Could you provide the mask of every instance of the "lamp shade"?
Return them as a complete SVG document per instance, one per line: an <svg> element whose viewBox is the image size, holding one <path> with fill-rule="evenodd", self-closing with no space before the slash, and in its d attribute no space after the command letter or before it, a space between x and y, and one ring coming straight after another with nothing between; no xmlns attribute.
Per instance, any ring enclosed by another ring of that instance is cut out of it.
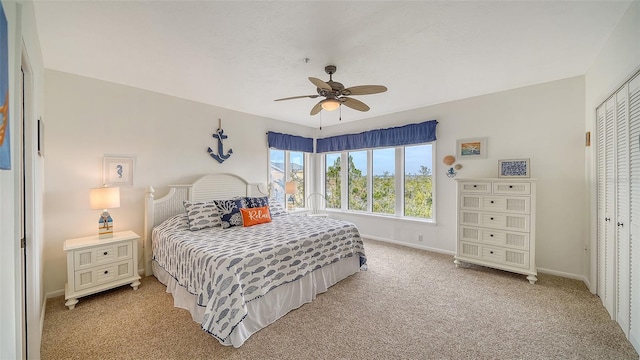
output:
<svg viewBox="0 0 640 360"><path fill-rule="evenodd" d="M103 209L116 208L120 207L120 194L119 187L103 187L99 188L92 188L90 192L90 201L91 209Z"/></svg>
<svg viewBox="0 0 640 360"><path fill-rule="evenodd" d="M335 110L341 105L340 101L330 98L322 101L322 103L321 107L325 110L327 111L331 111Z"/></svg>
<svg viewBox="0 0 640 360"><path fill-rule="evenodd" d="M285 193L288 194L295 194L297 189L297 185L296 182L292 181L289 181L285 183Z"/></svg>

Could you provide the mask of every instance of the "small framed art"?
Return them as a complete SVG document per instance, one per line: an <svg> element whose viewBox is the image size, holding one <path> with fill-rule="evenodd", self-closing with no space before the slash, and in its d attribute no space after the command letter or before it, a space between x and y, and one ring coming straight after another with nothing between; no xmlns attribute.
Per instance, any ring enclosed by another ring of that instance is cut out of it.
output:
<svg viewBox="0 0 640 360"><path fill-rule="evenodd" d="M508 160L499 160L499 177L513 177L526 178L530 177L530 159L510 159Z"/></svg>
<svg viewBox="0 0 640 360"><path fill-rule="evenodd" d="M486 136L481 138L477 138L465 139L457 140L457 157L461 159L487 158L487 140Z"/></svg>
<svg viewBox="0 0 640 360"><path fill-rule="evenodd" d="M127 187L133 185L133 181L134 159L129 157L103 157L103 181L104 185L112 187Z"/></svg>

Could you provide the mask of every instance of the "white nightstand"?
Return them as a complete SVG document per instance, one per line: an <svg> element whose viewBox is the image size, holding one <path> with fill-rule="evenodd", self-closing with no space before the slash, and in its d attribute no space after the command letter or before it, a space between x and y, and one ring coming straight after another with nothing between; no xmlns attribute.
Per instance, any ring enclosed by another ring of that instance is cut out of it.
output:
<svg viewBox="0 0 640 360"><path fill-rule="evenodd" d="M98 235L66 240L64 244L64 249L67 253L67 283L65 287L65 304L71 311L78 302L78 298L123 285L128 284L135 290L140 286L138 271L138 259L137 252L139 235L132 231L116 232L112 238L99 239Z"/></svg>

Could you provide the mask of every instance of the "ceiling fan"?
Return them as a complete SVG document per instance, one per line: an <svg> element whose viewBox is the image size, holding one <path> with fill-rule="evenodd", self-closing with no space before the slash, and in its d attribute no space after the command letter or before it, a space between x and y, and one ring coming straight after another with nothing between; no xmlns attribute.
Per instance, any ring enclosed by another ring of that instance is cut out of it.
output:
<svg viewBox="0 0 640 360"><path fill-rule="evenodd" d="M364 85L345 88L343 84L332 80L332 76L336 71L336 66L332 65L325 66L325 71L330 77L329 81L325 82L317 78L311 77L307 78L317 87L317 94L297 96L278 99L273 101L288 100L302 98L316 98L321 96L326 98L316 104L311 110L310 115L316 115L323 109L329 111L336 110L339 106L343 104L353 109L365 112L371 109L366 104L353 98L347 97L353 95L364 95L380 93L387 91L387 87L380 85Z"/></svg>

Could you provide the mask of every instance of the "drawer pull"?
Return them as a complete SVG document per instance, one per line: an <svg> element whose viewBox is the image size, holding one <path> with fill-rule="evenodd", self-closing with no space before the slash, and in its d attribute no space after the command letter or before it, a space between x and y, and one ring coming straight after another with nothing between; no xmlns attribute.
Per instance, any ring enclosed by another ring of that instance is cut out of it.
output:
<svg viewBox="0 0 640 360"><path fill-rule="evenodd" d="M495 204L494 203L493 199L492 201L490 201L491 204Z"/></svg>
<svg viewBox="0 0 640 360"><path fill-rule="evenodd" d="M491 216L490 220L494 220L493 216L492 218Z"/></svg>
<svg viewBox="0 0 640 360"><path fill-rule="evenodd" d="M511 184L509 187L510 189L514 187L512 186Z"/></svg>
<svg viewBox="0 0 640 360"><path fill-rule="evenodd" d="M106 256L108 253L109 252L105 252L102 254Z"/></svg>
<svg viewBox="0 0 640 360"><path fill-rule="evenodd" d="M494 237L494 234L490 234L490 237Z"/></svg>
<svg viewBox="0 0 640 360"><path fill-rule="evenodd" d="M492 251L490 251L490 254L494 254L494 252Z"/></svg>
<svg viewBox="0 0 640 360"><path fill-rule="evenodd" d="M108 271L106 270L105 269L104 274L108 274Z"/></svg>
<svg viewBox="0 0 640 360"><path fill-rule="evenodd" d="M478 187L476 186L478 185L473 185L474 188Z"/></svg>
<svg viewBox="0 0 640 360"><path fill-rule="evenodd" d="M623 225L623 223L619 222L617 224L618 227L622 227Z"/></svg>

